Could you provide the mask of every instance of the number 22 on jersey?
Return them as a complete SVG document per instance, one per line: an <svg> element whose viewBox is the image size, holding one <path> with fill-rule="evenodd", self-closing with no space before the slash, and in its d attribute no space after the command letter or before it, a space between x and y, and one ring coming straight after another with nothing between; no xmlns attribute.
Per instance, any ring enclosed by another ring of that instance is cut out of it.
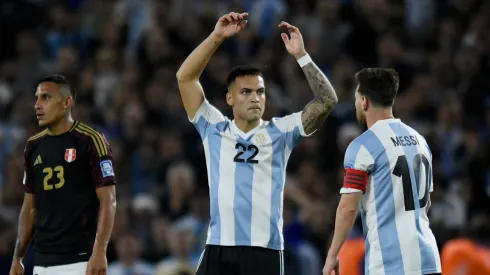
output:
<svg viewBox="0 0 490 275"><path fill-rule="evenodd" d="M53 190L54 189L58 189L62 188L65 183L64 174L64 167L62 166L57 166L53 168L51 167L47 167L43 169L44 178L43 181L43 187L45 191ZM56 175L57 181L57 182L53 184L52 182L50 185L49 181L53 178L54 173Z"/></svg>
<svg viewBox="0 0 490 275"><path fill-rule="evenodd" d="M256 145L251 144L247 146L241 143L237 143L235 147L236 150L237 148L237 153L234 158L234 162L244 162L249 163L256 164L260 161L254 159L257 155L259 153L259 149ZM250 152L250 156L249 157L245 159L241 157L245 152Z"/></svg>

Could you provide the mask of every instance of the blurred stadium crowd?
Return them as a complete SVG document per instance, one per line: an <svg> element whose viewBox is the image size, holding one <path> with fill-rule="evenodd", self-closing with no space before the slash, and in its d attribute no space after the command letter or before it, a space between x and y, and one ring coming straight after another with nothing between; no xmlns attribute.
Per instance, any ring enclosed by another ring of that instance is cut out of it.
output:
<svg viewBox="0 0 490 275"><path fill-rule="evenodd" d="M232 10L250 12L249 25L241 34L225 43L213 57L202 78L207 98L224 113L232 116L225 100L227 74L232 66L247 63L258 65L264 72L268 99L266 119L300 110L313 96L295 59L288 55L281 41L277 24L284 19L299 27L303 34L307 50L335 87L340 101L322 129L297 146L290 159L285 197L284 223L286 274L320 274L328 244L332 234L339 189L343 179L343 155L349 142L363 131L355 122L352 75L364 66L394 67L401 75L401 87L395 106L395 115L427 137L432 150L435 184L430 212L431 224L441 249L453 238L467 238L478 244L490 244L490 62L490 1L466 0L100 0L2 0L0 4L0 274L8 274L16 233L17 216L22 202L23 147L27 138L39 131L33 109L36 80L51 73L61 73L67 76L79 92L73 118L95 127L106 135L112 146L117 177L118 210L108 256L110 263L109 274L142 274L175 275L192 274L205 244L209 209L206 168L202 145L197 132L187 120L176 84L175 74L183 59L212 31L219 16ZM357 224L351 238L362 236L361 227ZM123 273L126 266L134 267L134 273ZM28 268L33 259L31 254L26 260Z"/></svg>

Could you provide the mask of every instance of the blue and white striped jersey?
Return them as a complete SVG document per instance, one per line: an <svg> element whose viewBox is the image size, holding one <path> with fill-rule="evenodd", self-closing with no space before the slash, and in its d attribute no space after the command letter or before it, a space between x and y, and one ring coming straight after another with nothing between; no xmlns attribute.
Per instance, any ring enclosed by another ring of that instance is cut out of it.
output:
<svg viewBox="0 0 490 275"><path fill-rule="evenodd" d="M207 244L227 246L258 246L278 250L282 250L284 246L282 233L283 223L282 215L283 205L283 194L287 162L291 152L295 145L305 135L301 118L301 111L281 118L274 118L270 121L263 121L254 129L244 134L232 121L225 117L205 99L192 121L199 133L203 142L206 160L211 201L210 205L211 219L208 234Z"/></svg>
<svg viewBox="0 0 490 275"><path fill-rule="evenodd" d="M351 142L345 153L344 167L347 171L351 169L368 172L367 189L361 200L361 214L366 247L365 274L374 275L417 275L441 272L440 257L435 238L429 226L429 221L427 213L430 194L433 188L432 173L432 156L429 148L424 138L416 131L402 122L398 119L388 119L378 121L368 130ZM341 193L360 192L352 188L343 187Z"/></svg>

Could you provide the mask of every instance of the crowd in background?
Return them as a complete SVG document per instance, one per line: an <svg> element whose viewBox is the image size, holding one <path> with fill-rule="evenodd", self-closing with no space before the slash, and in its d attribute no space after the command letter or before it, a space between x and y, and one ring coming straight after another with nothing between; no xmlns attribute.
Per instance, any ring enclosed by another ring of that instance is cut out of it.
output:
<svg viewBox="0 0 490 275"><path fill-rule="evenodd" d="M394 115L427 137L433 156L434 188L430 213L431 225L441 250L448 239L468 237L482 244L490 242L490 93L490 2L479 0L124 0L2 0L0 4L0 274L8 273L15 241L17 218L22 201L23 149L27 138L40 131L34 113L36 81L50 73L61 73L68 77L78 92L73 117L104 133L112 146L117 183L118 207L108 254L109 275L122 275L126 266L134 266L140 274L175 275L192 274L205 244L209 217L209 200L204 152L199 135L187 118L178 91L175 74L183 60L213 29L218 17L231 11L249 11L249 26L237 36L225 42L212 58L201 79L207 99L230 118L232 114L225 101L227 74L233 66L246 63L259 66L265 78L267 99L265 119L301 110L313 97L301 69L284 48L277 25L282 19L298 26L304 37L306 49L336 89L339 103L320 130L297 145L288 164L284 211L284 225L286 274L320 275L333 229L340 188L343 181L343 156L348 143L364 130L357 125L355 116L353 76L359 68L376 66L396 68L400 75L400 89L394 108ZM351 238L363 235L357 223ZM26 267L32 267L32 250L26 259Z"/></svg>

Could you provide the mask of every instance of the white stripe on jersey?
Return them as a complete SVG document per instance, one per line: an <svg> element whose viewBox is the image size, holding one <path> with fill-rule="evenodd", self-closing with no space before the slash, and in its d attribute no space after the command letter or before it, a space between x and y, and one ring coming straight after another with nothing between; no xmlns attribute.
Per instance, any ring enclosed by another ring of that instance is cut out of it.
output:
<svg viewBox="0 0 490 275"><path fill-rule="evenodd" d="M252 131L244 133L237 128L233 121L229 120L205 100L194 117L190 121L194 124L202 139L205 151L210 191L211 222L209 227L207 243L216 245L233 246L239 245L264 247L279 250L283 249L282 221L283 198L287 162L292 150L301 137L305 136L300 112L280 118L275 118L268 122L263 122Z"/></svg>
<svg viewBox="0 0 490 275"><path fill-rule="evenodd" d="M411 274L420 269L421 264L420 253L414 253L414 251L420 251L417 234L406 234L403 232L418 232L414 220L414 213L411 211L405 211L405 207L402 178L396 176L391 173L391 180L393 192L395 211L396 215L395 216L396 228L397 228L401 254L403 261L402 261L405 274ZM397 136L396 135L386 122L382 124L379 124L373 132L378 138L385 148L390 148L390 150L386 150L389 159L390 171L394 170L398 156L405 154L402 147L392 147L391 137Z"/></svg>
<svg viewBox="0 0 490 275"><path fill-rule="evenodd" d="M235 165L228 165L229 163L233 163L233 158L236 154L232 147L226 145L233 143L233 147L236 142L226 139L221 133L217 133L217 135L221 135L221 146L219 162L219 171L220 171L218 187L218 199L220 223L221 226L220 231L220 238L219 243L226 244L235 242L235 225L234 204L235 184L229 184L235 181ZM222 172L226 170L226 174Z"/></svg>
<svg viewBox="0 0 490 275"><path fill-rule="evenodd" d="M272 179L271 174L272 168L272 159L266 159L262 160L259 158L260 165L256 165L254 168L252 192L252 224L258 226L253 226L251 230L251 239L261 243L267 244L270 238L271 226L270 218L271 216ZM261 153L268 156L273 154L272 150L272 146L268 146L261 149ZM268 134L264 133L265 138L269 140L272 138ZM261 184L254 184L259 183Z"/></svg>

